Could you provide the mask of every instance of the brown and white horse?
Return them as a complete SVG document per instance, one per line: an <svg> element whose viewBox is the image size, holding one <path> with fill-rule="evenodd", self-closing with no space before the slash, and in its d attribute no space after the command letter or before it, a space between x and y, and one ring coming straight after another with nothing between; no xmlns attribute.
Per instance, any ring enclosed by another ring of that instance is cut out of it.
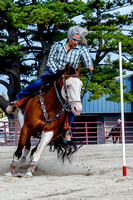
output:
<svg viewBox="0 0 133 200"><path fill-rule="evenodd" d="M63 158L70 155L78 149L75 146L73 152L72 152L70 147L73 142L66 142L61 135L63 131L63 123L65 115L66 109L66 105L70 104L71 110L75 115L80 115L82 110L81 99L81 93L82 83L79 76L80 66L75 70L71 68L67 65L64 71L53 85L46 92L42 92L34 97L30 99L23 109L19 111L19 115L20 123L22 128L21 129L19 141L17 149L14 153L12 163L11 163L9 172L5 175L13 175L18 160L22 157L24 161L30 150L30 145L31 147L30 140L31 136L38 138L40 135L40 140L36 147L32 149L31 154L31 161L28 169L26 172L25 176L32 177L37 163L40 158L41 154L45 147L49 144L54 144L54 151L57 147L58 156L62 155L62 159ZM60 141L65 147L64 153L60 146L62 145L57 146ZM24 155L21 154L24 147ZM67 152L67 145L70 148ZM24 119L22 114L22 110L24 114Z"/></svg>

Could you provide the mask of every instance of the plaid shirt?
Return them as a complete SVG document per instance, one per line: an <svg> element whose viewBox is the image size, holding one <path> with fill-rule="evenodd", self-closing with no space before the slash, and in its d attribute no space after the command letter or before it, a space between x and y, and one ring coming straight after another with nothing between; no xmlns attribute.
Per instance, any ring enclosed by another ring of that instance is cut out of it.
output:
<svg viewBox="0 0 133 200"><path fill-rule="evenodd" d="M92 65L92 62L89 51L87 47L81 44L79 44L76 46L72 48L70 48L67 52L66 47L67 39L64 39L64 40L57 42L56 43L52 45L48 58L47 62L47 66L52 73L56 74L57 72L57 70L61 70L65 69L66 64L68 64L74 68L76 69L81 62L82 60L87 68L88 65Z"/></svg>

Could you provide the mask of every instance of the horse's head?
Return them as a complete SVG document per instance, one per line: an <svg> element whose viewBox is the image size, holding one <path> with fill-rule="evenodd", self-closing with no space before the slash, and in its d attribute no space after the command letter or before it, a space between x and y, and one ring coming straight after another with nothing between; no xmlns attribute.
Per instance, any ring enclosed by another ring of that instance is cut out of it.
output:
<svg viewBox="0 0 133 200"><path fill-rule="evenodd" d="M70 106L71 104L71 109L75 116L76 115L80 115L81 111L82 111L81 96L81 89L83 84L82 83L79 76L80 66L80 64L76 70L72 68L67 65L66 67L65 74L63 76L63 86L61 91L62 95L62 96L69 104Z"/></svg>

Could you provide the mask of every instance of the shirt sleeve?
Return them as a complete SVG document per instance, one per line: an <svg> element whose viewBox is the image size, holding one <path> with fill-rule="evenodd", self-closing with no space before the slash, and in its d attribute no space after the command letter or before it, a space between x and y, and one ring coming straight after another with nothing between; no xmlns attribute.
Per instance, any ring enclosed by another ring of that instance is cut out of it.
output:
<svg viewBox="0 0 133 200"><path fill-rule="evenodd" d="M56 61L56 56L58 49L58 45L59 47L58 42L54 44L51 46L51 47L47 62L47 67L49 67L49 69L52 73L56 74L57 70Z"/></svg>
<svg viewBox="0 0 133 200"><path fill-rule="evenodd" d="M81 51L81 58L83 61L86 67L90 65L93 66L92 60L90 54L89 49L86 47L84 45Z"/></svg>

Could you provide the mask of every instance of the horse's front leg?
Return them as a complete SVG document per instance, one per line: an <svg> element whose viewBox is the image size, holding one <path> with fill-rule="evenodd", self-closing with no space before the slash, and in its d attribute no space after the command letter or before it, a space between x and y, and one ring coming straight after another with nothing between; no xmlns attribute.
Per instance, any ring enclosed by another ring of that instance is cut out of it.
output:
<svg viewBox="0 0 133 200"><path fill-rule="evenodd" d="M9 172L4 175L8 176L12 176L17 165L17 163L20 158L22 154L23 147L24 147L27 141L29 130L27 127L28 126L23 126L23 128L21 130L20 134L19 143L17 149L14 154L13 157L12 163L11 163L10 167Z"/></svg>
<svg viewBox="0 0 133 200"><path fill-rule="evenodd" d="M35 147L36 151L33 151L31 163L30 161L30 165L26 172L25 177L32 177L35 170L35 169L37 162L40 158L41 154L44 149L50 142L52 138L54 133L53 131L45 132L43 130L41 137L40 143L38 145L36 149Z"/></svg>

